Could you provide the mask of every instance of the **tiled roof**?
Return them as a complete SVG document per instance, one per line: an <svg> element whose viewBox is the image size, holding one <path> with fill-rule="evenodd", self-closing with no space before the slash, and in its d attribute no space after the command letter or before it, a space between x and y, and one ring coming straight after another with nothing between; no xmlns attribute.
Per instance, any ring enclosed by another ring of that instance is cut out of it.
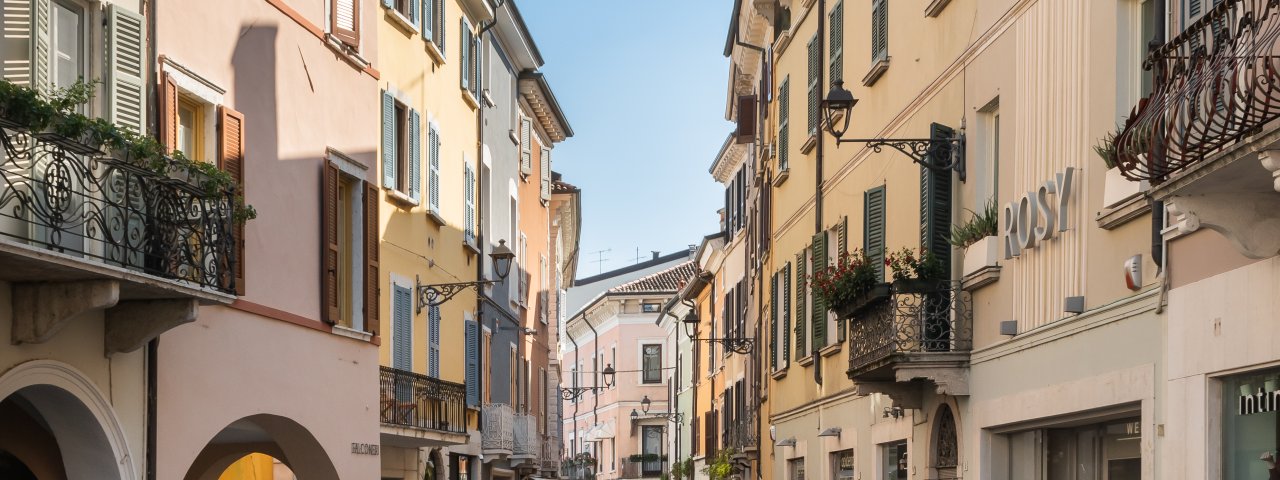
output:
<svg viewBox="0 0 1280 480"><path fill-rule="evenodd" d="M579 188L571 184L565 182L559 181L553 181L552 184L552 193L571 193L578 192Z"/></svg>
<svg viewBox="0 0 1280 480"><path fill-rule="evenodd" d="M675 293L681 288L697 273L698 269L696 262L690 260L670 268L609 289L608 293L633 293L666 292Z"/></svg>

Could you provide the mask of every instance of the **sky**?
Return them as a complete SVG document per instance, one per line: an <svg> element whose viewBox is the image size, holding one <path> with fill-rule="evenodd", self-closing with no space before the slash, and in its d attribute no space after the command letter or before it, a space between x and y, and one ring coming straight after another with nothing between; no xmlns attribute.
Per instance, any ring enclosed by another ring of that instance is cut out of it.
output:
<svg viewBox="0 0 1280 480"><path fill-rule="evenodd" d="M684 249L719 229L717 211L723 205L723 188L709 175L709 168L733 125L724 119L729 62L722 54L733 0L520 0L519 9L546 63L542 68L575 134L553 151L553 169L563 174L563 180L582 189L583 220L578 276L583 277L636 263L636 249L644 261L655 249L665 254Z"/></svg>

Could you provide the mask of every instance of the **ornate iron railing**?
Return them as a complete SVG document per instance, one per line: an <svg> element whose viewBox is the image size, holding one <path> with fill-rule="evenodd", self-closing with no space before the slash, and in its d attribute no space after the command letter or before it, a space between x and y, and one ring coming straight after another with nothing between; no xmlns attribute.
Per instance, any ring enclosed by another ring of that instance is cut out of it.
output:
<svg viewBox="0 0 1280 480"><path fill-rule="evenodd" d="M532 415L519 414L521 415L514 415L514 424L513 435L514 445L512 453L513 458L523 458L536 459L540 454L539 435L537 431L536 417Z"/></svg>
<svg viewBox="0 0 1280 480"><path fill-rule="evenodd" d="M542 440L540 462L540 471L557 472L561 471L561 438L557 435L553 434L544 436ZM557 426L560 424L556 423L551 425Z"/></svg>
<svg viewBox="0 0 1280 480"><path fill-rule="evenodd" d="M898 354L964 352L972 348L972 308L969 293L954 284L947 288L925 293L894 293L886 300L854 317L849 325L850 373L864 372L877 367Z"/></svg>
<svg viewBox="0 0 1280 480"><path fill-rule="evenodd" d="M624 458L619 461L621 461L621 474L620 478L627 479L634 479L655 477L659 477L662 473L663 460L651 461L634 461L629 458Z"/></svg>
<svg viewBox="0 0 1280 480"><path fill-rule="evenodd" d="M380 374L380 422L385 424L465 434L467 430L465 397L467 388L461 384L445 381L419 374L382 366Z"/></svg>
<svg viewBox="0 0 1280 480"><path fill-rule="evenodd" d="M1143 67L1153 75L1153 92L1136 106L1115 141L1117 161L1124 175L1131 179L1158 182L1197 163L1280 117L1280 3L1273 0L1226 0L1216 6L1170 41L1151 52Z"/></svg>
<svg viewBox="0 0 1280 480"><path fill-rule="evenodd" d="M509 453L513 452L515 446L514 437L514 416L512 406L504 404L487 404L482 407L483 426L482 451L501 451Z"/></svg>
<svg viewBox="0 0 1280 480"><path fill-rule="evenodd" d="M234 192L207 192L197 186L135 166L124 159L114 158L49 136L6 127L0 129L0 142L3 146L0 167L0 238L128 269L169 280L232 294L235 290L235 259Z"/></svg>
<svg viewBox="0 0 1280 480"><path fill-rule="evenodd" d="M754 408L749 406L747 410L735 420L729 427L727 434L727 447L734 448L740 452L757 448L757 434L755 418L756 412Z"/></svg>

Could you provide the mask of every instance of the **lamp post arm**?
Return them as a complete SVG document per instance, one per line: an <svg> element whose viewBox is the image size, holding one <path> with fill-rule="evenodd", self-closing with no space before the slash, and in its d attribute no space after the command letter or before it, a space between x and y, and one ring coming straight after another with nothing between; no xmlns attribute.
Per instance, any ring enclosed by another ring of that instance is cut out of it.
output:
<svg viewBox="0 0 1280 480"><path fill-rule="evenodd" d="M500 282L486 280L471 282L462 282L435 284L422 284L419 278L415 278L415 289L417 300L414 314L419 314L424 307L432 307L441 305L463 291L469 288L479 292L479 287L496 284Z"/></svg>
<svg viewBox="0 0 1280 480"><path fill-rule="evenodd" d="M862 143L876 153L880 153L886 147L892 148L910 157L912 161L932 170L953 170L957 172L961 181L966 181L964 150L965 146L965 137L963 132L959 132L954 137L945 139L904 139L862 138L850 139L836 138L837 145L843 143ZM932 161L933 153L942 148L947 149L949 159L945 164Z"/></svg>

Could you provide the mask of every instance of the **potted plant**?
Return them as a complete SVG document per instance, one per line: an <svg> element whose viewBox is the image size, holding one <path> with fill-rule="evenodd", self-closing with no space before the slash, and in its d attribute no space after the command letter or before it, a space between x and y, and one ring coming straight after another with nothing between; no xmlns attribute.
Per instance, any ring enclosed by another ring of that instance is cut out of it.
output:
<svg viewBox="0 0 1280 480"><path fill-rule="evenodd" d="M101 141L99 142L93 128L93 121L86 116L76 113L70 113L55 116L45 131L37 134L38 137L61 146L72 153L85 155L100 154Z"/></svg>
<svg viewBox="0 0 1280 480"><path fill-rule="evenodd" d="M893 281L893 290L897 293L922 293L940 290L945 279L946 269L940 260L931 252L923 248L916 250L905 248L886 256L885 264L890 268Z"/></svg>
<svg viewBox="0 0 1280 480"><path fill-rule="evenodd" d="M1117 126L1116 130L1108 133L1100 139L1098 144L1093 146L1093 150L1102 160L1107 169L1105 179L1103 205L1109 208L1118 205L1150 189L1149 182L1145 181L1134 181L1124 177L1122 171L1118 168L1118 149L1116 144L1122 127ZM1145 143L1142 138L1137 140L1139 144Z"/></svg>
<svg viewBox="0 0 1280 480"><path fill-rule="evenodd" d="M882 283L877 270L863 250L855 249L852 254L843 253L837 264L817 269L809 280L816 295L834 310L840 318L852 317L877 301L888 297L889 291L888 284Z"/></svg>
<svg viewBox="0 0 1280 480"><path fill-rule="evenodd" d="M0 80L0 126L13 129L22 129L38 132L43 130L58 112L50 103L45 101L36 90L14 84L7 80Z"/></svg>
<svg viewBox="0 0 1280 480"><path fill-rule="evenodd" d="M953 227L950 243L954 246L964 250L962 274L967 276L983 268L997 265L999 251L998 230L998 214L996 206L993 201L988 201L984 209L980 212L969 211L972 215L968 221L960 225Z"/></svg>
<svg viewBox="0 0 1280 480"><path fill-rule="evenodd" d="M707 474L710 480L725 480L733 473L734 467L732 461L732 457L737 453L735 449L731 448L726 448L719 451L715 458L707 460L707 464L703 467L702 471Z"/></svg>

